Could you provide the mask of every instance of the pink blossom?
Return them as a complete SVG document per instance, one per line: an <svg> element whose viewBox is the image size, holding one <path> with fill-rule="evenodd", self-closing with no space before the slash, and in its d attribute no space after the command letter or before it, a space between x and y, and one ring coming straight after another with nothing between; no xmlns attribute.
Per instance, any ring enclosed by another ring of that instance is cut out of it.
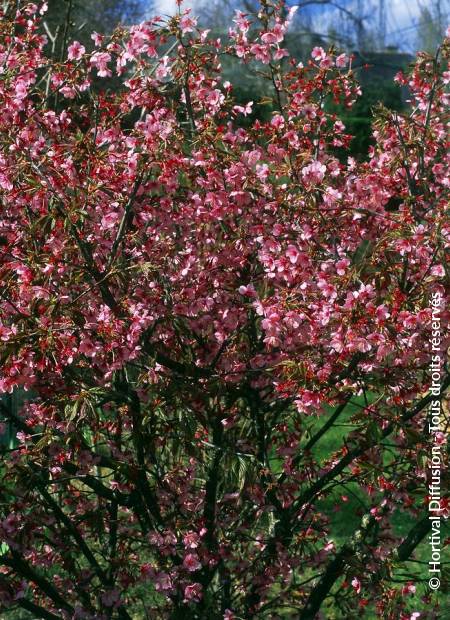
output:
<svg viewBox="0 0 450 620"><path fill-rule="evenodd" d="M246 33L249 30L251 23L247 18L247 14L246 14L239 10L236 10L235 15L234 21L237 25L239 29L242 33Z"/></svg>
<svg viewBox="0 0 450 620"><path fill-rule="evenodd" d="M272 331L274 330L276 331L279 329L280 321L280 316L279 314L275 312L270 312L266 318L262 320L261 324L264 330Z"/></svg>
<svg viewBox="0 0 450 620"><path fill-rule="evenodd" d="M283 48L280 48L276 50L274 54L274 59L276 60L280 60L285 57L289 56L289 51Z"/></svg>
<svg viewBox="0 0 450 620"><path fill-rule="evenodd" d="M94 32L91 34L91 38L94 42L95 46L96 46L98 47L102 45L104 38L104 36L96 32Z"/></svg>
<svg viewBox="0 0 450 620"><path fill-rule="evenodd" d="M33 15L37 12L38 8L38 5L34 3L31 3L25 6L24 13L27 15Z"/></svg>
<svg viewBox="0 0 450 620"><path fill-rule="evenodd" d="M437 445L443 446L444 445L447 443L447 437L444 432L439 431L435 433L434 434L434 443Z"/></svg>
<svg viewBox="0 0 450 620"><path fill-rule="evenodd" d="M20 100L25 98L26 97L28 93L28 89L27 84L24 80L18 80L15 85L15 97Z"/></svg>
<svg viewBox="0 0 450 620"><path fill-rule="evenodd" d="M96 68L99 77L107 77L112 75L111 71L108 69L107 65L111 58L110 54L106 52L95 52L91 57L90 62L91 66Z"/></svg>
<svg viewBox="0 0 450 620"><path fill-rule="evenodd" d="M309 414L312 408L318 408L320 405L320 398L319 394L310 390L305 389L301 391L299 398L295 400L295 404L297 409L300 413L305 413Z"/></svg>
<svg viewBox="0 0 450 620"><path fill-rule="evenodd" d="M189 554L188 554L184 557L183 564L184 568L185 568L190 572L194 572L200 569L202 566L200 562L197 554L193 553Z"/></svg>
<svg viewBox="0 0 450 620"><path fill-rule="evenodd" d="M273 116L270 123L273 128L278 129L282 129L285 125L285 121L283 117L284 116L282 116L278 114Z"/></svg>
<svg viewBox="0 0 450 620"><path fill-rule="evenodd" d="M409 594L413 594L416 592L416 588L414 584L411 582L409 582L403 586L402 589L402 595L404 596Z"/></svg>
<svg viewBox="0 0 450 620"><path fill-rule="evenodd" d="M390 315L390 314L386 305L382 304L383 305L379 305L376 309L376 315L379 320L383 320L387 319Z"/></svg>
<svg viewBox="0 0 450 620"><path fill-rule="evenodd" d="M321 68L325 68L327 69L332 67L333 65L333 59L331 56L327 55L320 60L320 66Z"/></svg>
<svg viewBox="0 0 450 620"><path fill-rule="evenodd" d="M401 239L396 242L396 248L400 253L403 256L408 253L412 252L412 247L411 243L409 239Z"/></svg>
<svg viewBox="0 0 450 620"><path fill-rule="evenodd" d="M346 67L349 61L349 60L348 56L344 53L337 56L336 61L336 67L341 68L342 68Z"/></svg>
<svg viewBox="0 0 450 620"><path fill-rule="evenodd" d="M200 539L199 535L195 532L188 532L183 538L183 543L187 549L194 549L198 547L200 543Z"/></svg>
<svg viewBox="0 0 450 620"><path fill-rule="evenodd" d="M361 591L361 584L358 578L356 577L354 577L351 583L351 584L358 595Z"/></svg>
<svg viewBox="0 0 450 620"><path fill-rule="evenodd" d="M258 177L261 181L265 181L268 177L270 172L267 164L257 164L256 167L256 173Z"/></svg>
<svg viewBox="0 0 450 620"><path fill-rule="evenodd" d="M194 583L185 587L184 592L184 601L186 602L193 601L197 602L201 600L202 596L202 585L199 583Z"/></svg>
<svg viewBox="0 0 450 620"><path fill-rule="evenodd" d="M314 47L311 53L312 58L317 61L319 61L325 58L326 57L326 53L322 47Z"/></svg>
<svg viewBox="0 0 450 620"><path fill-rule="evenodd" d="M346 273L347 269L350 264L350 260L348 259L340 259L336 264L336 270L337 274L342 276Z"/></svg>
<svg viewBox="0 0 450 620"><path fill-rule="evenodd" d="M226 429L233 428L231 427L235 426L236 422L235 418L231 417L227 418L223 418L221 421L222 426Z"/></svg>
<svg viewBox="0 0 450 620"><path fill-rule="evenodd" d="M78 349L80 353L82 353L89 357L93 357L95 355L96 351L96 347L94 343L88 338L84 338L81 342Z"/></svg>
<svg viewBox="0 0 450 620"><path fill-rule="evenodd" d="M155 75L157 79L161 80L169 75L170 75L171 69L170 60L168 56L164 56L159 59L157 68L155 72Z"/></svg>
<svg viewBox="0 0 450 620"><path fill-rule="evenodd" d="M74 41L68 48L68 59L71 60L79 60L85 53L85 47L80 43L78 41Z"/></svg>
<svg viewBox="0 0 450 620"><path fill-rule="evenodd" d="M12 328L7 327L0 323L0 340L6 342L13 336L17 333L17 327L15 326Z"/></svg>
<svg viewBox="0 0 450 620"><path fill-rule="evenodd" d="M252 111L253 101L249 102L244 106L237 105L233 106L233 111L236 113L240 113L244 115L245 116L247 116L252 113Z"/></svg>
<svg viewBox="0 0 450 620"><path fill-rule="evenodd" d="M318 161L313 161L312 163L306 166L302 170L302 175L304 180L306 184L310 185L320 183L324 178L327 169L325 165Z"/></svg>
<svg viewBox="0 0 450 620"><path fill-rule="evenodd" d="M263 34L261 37L262 42L266 44L275 44L279 43L283 41L284 35L284 27L280 24L275 24L275 26L269 31Z"/></svg>
<svg viewBox="0 0 450 620"><path fill-rule="evenodd" d="M430 271L431 275L433 275L439 277L444 277L445 275L445 270L442 264L438 264L433 266Z"/></svg>
<svg viewBox="0 0 450 620"><path fill-rule="evenodd" d="M250 50L257 60L261 61L264 64L269 64L270 60L271 60L270 47L266 45L261 45L256 43L250 46Z"/></svg>
<svg viewBox="0 0 450 620"><path fill-rule="evenodd" d="M181 18L180 23L180 27L183 34L185 34L189 32L193 32L193 31L197 24L197 20L196 19L191 17L187 14Z"/></svg>
<svg viewBox="0 0 450 620"><path fill-rule="evenodd" d="M295 246L291 245L289 245L287 249L285 254L289 259L292 264L296 264L300 256L300 252L299 251Z"/></svg>
<svg viewBox="0 0 450 620"><path fill-rule="evenodd" d="M62 86L59 90L60 93L67 99L72 99L76 96L77 92L75 88L68 86Z"/></svg>
<svg viewBox="0 0 450 620"><path fill-rule="evenodd" d="M256 291L252 283L244 286L240 286L238 290L240 294L245 296L252 297L256 297Z"/></svg>
<svg viewBox="0 0 450 620"><path fill-rule="evenodd" d="M165 572L161 572L156 575L154 582L156 591L166 591L171 590L173 586L171 578L169 574Z"/></svg>

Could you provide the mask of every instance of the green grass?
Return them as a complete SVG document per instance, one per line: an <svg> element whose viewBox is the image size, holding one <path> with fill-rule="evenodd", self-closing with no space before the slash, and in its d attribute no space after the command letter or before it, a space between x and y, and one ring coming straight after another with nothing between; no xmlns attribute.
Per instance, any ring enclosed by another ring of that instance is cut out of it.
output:
<svg viewBox="0 0 450 620"><path fill-rule="evenodd" d="M361 517L374 503L374 499L381 496L377 493L371 498L354 482L349 482L344 485L337 486L323 499L316 502L317 510L326 515L330 520L330 537L338 550L358 528ZM403 579L411 572L417 577L413 581L416 586L416 593L408 598L409 603L408 608L412 611L426 612L422 596L429 594L428 583L428 562L430 554L426 537L417 547L413 556L416 561L401 562L393 565L393 580ZM343 446L348 433L357 427L355 416L364 404L362 397L352 401L341 414L335 426L331 427L313 448L314 457L323 464ZM414 517L398 508L391 517L392 530L395 536L405 537L414 525ZM330 408L326 414L313 419L310 428L311 435L318 431L334 411ZM361 612L361 617L371 619L377 617L374 608L366 608L365 612ZM328 620L341 619L333 610L326 610ZM442 603L445 599L444 584L437 595ZM442 532L442 543L449 534L448 523ZM450 610L448 606L441 616L450 618ZM417 503L421 503L420 489L417 490ZM427 491L424 483L422 497L425 498ZM387 465L391 457L386 455L384 461ZM341 496L346 496L348 500L344 502ZM396 583L395 585L400 588L402 584ZM431 603L426 608L431 609ZM373 395L370 400L375 400ZM443 554L441 559L445 561Z"/></svg>

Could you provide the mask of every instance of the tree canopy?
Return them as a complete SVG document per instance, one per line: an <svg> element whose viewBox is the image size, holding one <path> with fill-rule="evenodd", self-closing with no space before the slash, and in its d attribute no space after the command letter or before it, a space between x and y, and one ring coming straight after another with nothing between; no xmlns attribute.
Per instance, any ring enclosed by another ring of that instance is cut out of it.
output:
<svg viewBox="0 0 450 620"><path fill-rule="evenodd" d="M291 58L283 43L290 16L279 6L264 0L257 20L238 12L222 42L200 28L189 10L167 20L156 18L93 37L89 48L81 39L66 39L64 57L51 54L43 34L44 7L28 3L7 3L0 22L0 152L1 394L23 390L31 395L17 414L2 404L1 419L17 428L17 444L4 446L0 471L0 608L5 619L18 612L45 619L295 619L377 617L389 620L415 620L426 606L428 618L446 617L439 596L427 586L427 537L439 526L445 544L446 495L430 505L428 482L446 474L445 400L450 380L445 352L448 345L448 119L449 37L432 56L421 52L407 74L399 73L395 83L409 90L410 107L401 111L377 107L368 159L357 161L348 150L352 140L338 111L353 109L361 91L348 54L316 45L307 61ZM267 82L265 100L235 101L232 83L221 75L222 59L229 54ZM252 118L252 110L269 105L267 117ZM441 465L430 469L431 449ZM115 78L116 89L100 86Z"/></svg>

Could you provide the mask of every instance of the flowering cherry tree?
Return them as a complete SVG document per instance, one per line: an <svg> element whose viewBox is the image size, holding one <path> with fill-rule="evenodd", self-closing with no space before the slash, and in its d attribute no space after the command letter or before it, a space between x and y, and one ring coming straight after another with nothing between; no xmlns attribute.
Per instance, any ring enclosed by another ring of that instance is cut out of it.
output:
<svg viewBox="0 0 450 620"><path fill-rule="evenodd" d="M433 295L441 298L441 332L448 324L445 287L449 242L448 72L450 42L447 38L434 57L420 53L410 73L395 78L410 91L410 111L402 116L380 108L374 124L375 145L363 163L344 155L351 139L338 117L326 112L329 101L351 107L360 92L346 54L315 47L307 65L289 57L282 41L292 15L264 0L257 18L238 12L226 40L211 39L187 10L168 20L157 17L106 38L94 32L91 49L68 40L66 59L58 63L47 58L41 21L46 5L6 2L0 23L0 274L1 393L26 390L30 397L18 414L2 406L1 417L17 429L18 444L5 450L0 475L0 605L5 618L17 608L44 619L172 618L203 619L378 617L395 620L439 616L438 601L422 584L417 551L431 529L426 509L429 392ZM221 59L226 53L267 77L267 101L235 105L232 85L221 77ZM333 537L330 512L341 509L356 483L360 505L355 530L342 544ZM346 420L335 446L326 453L318 449L341 420ZM251 121L253 108L270 103L274 111L269 122ZM98 87L98 78L121 77L122 88L113 92ZM442 398L449 383L443 343L440 364ZM394 518L402 511L408 531L398 533ZM441 515L448 513L448 500L441 499ZM436 432L433 440L445 443L444 433Z"/></svg>

